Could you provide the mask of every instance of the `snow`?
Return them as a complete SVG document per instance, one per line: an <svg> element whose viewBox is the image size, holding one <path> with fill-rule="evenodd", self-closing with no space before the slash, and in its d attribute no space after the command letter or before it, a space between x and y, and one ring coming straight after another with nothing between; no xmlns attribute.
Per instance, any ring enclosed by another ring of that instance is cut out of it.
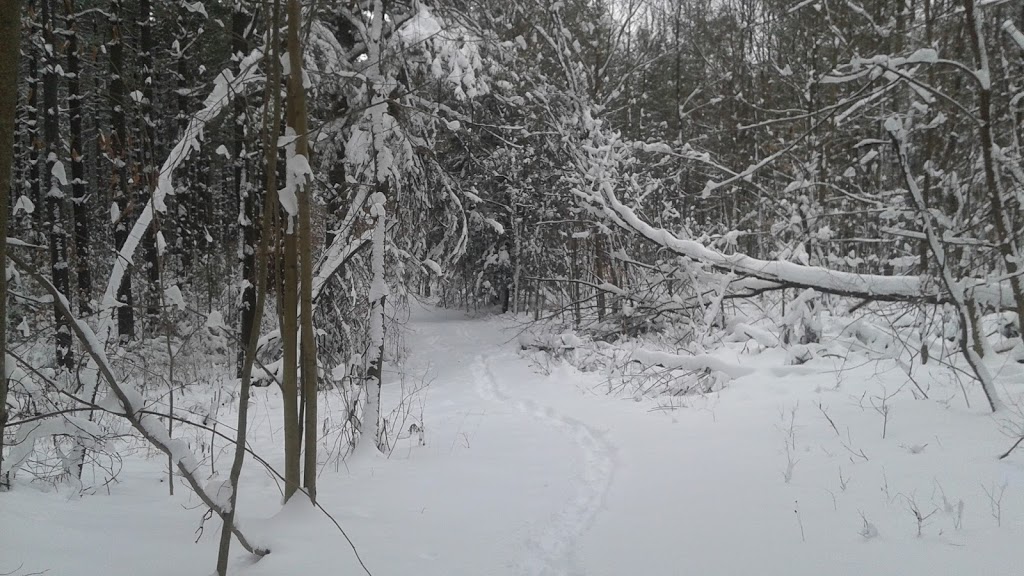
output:
<svg viewBox="0 0 1024 576"><path fill-rule="evenodd" d="M411 18L398 30L398 34L404 43L409 46L421 43L441 33L442 30L441 25L434 17L427 6L421 4L418 13Z"/></svg>
<svg viewBox="0 0 1024 576"><path fill-rule="evenodd" d="M1002 23L1002 29L1006 32L1022 51L1024 51L1024 34L1014 25L1013 21L1008 19Z"/></svg>
<svg viewBox="0 0 1024 576"><path fill-rule="evenodd" d="M914 368L932 399L914 398L902 366L890 359L867 361L860 352L836 353L847 318L825 326L833 341L803 367L785 367L787 350L734 342L702 355L640 353L645 359L682 364L681 358L731 372L735 379L713 394L666 398L607 395L607 374L579 370L534 350L520 350L515 337L522 327L513 316L478 318L414 304L407 341L412 354L400 369L410 377L431 382L422 396L425 447L415 435L398 441L389 457L363 453L342 464L324 450L318 500L348 534L371 573L434 576L524 575L653 576L761 574L799 576L1018 574L1019 544L1024 534L1024 454L995 459L1011 443L978 401L965 408L957 381L936 364ZM220 529L217 519L202 521L203 509L187 489L167 497L165 456L126 455L118 480L86 496L19 481L12 492L0 494L0 572L119 576L211 573ZM242 526L273 551L258 562L235 547L231 574L245 576L300 574L307 576L362 573L351 548L330 519L297 497L282 508L276 480L249 458L237 494ZM275 386L254 390L249 441L253 449L280 468L281 397ZM381 411L386 416L402 395L398 371L385 370ZM1024 369L1012 363L1002 367L1001 382L1019 391ZM203 461L205 488L218 501L226 497L220 477L206 478L211 463ZM889 394L886 437L882 439L882 417L871 402ZM218 460L218 474L226 473L229 453ZM919 531L913 508L928 516ZM1003 495L998 508L987 495ZM735 323L733 333L752 328Z"/></svg>
<svg viewBox="0 0 1024 576"><path fill-rule="evenodd" d="M164 290L164 295L166 302L170 305L176 306L179 310L184 311L188 309L182 293L180 289L176 284Z"/></svg>
<svg viewBox="0 0 1024 576"><path fill-rule="evenodd" d="M428 268L434 275L440 277L444 276L442 267L435 261L431 259L424 259L423 262L424 267Z"/></svg>
<svg viewBox="0 0 1024 576"><path fill-rule="evenodd" d="M205 325L208 328L216 330L230 330L225 323L222 313L217 310L213 310L208 315Z"/></svg>
<svg viewBox="0 0 1024 576"><path fill-rule="evenodd" d="M51 169L51 173L54 179L62 186L67 186L68 181L65 168L63 163L59 161L55 161Z"/></svg>
<svg viewBox="0 0 1024 576"><path fill-rule="evenodd" d="M933 294L922 278L916 276L878 275L837 271L822 267L790 262L761 260L742 254L724 254L708 247L699 242L678 237L666 229L653 226L644 221L635 211L621 203L612 191L605 187L593 199L603 205L605 215L621 227L635 232L681 256L688 257L734 273L747 274L760 279L814 288L828 292L876 297L896 296L903 298L914 298ZM974 284L971 289L978 302L992 307L1011 308L1015 305L1008 283L990 284L974 279L965 281ZM901 130L903 126L896 117L886 119L885 127Z"/></svg>
<svg viewBox="0 0 1024 576"><path fill-rule="evenodd" d="M503 225L495 220L491 218L484 218L484 222L491 228L499 235L503 235L505 233L505 229Z"/></svg>
<svg viewBox="0 0 1024 576"><path fill-rule="evenodd" d="M32 214L35 210L35 206L31 199L27 196L21 195L17 200L13 208L12 214L16 216L20 211L24 211L27 214Z"/></svg>
<svg viewBox="0 0 1024 576"><path fill-rule="evenodd" d="M201 1L198 0L194 2L182 2L181 4L184 8L190 12L202 14L205 17L209 17L205 7Z"/></svg>

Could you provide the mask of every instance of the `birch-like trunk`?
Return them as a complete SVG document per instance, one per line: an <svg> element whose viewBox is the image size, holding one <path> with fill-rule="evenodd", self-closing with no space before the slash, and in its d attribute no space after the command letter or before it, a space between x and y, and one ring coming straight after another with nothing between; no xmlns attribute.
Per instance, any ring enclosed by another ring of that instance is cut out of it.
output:
<svg viewBox="0 0 1024 576"><path fill-rule="evenodd" d="M385 335L384 322L384 308L388 291L385 276L386 208L389 175L388 169L381 161L381 152L384 148L383 117L386 107L385 96L381 93L382 87L377 84L383 81L380 69L380 46L383 30L383 0L375 0L367 41L367 55L370 63L365 74L374 84L371 91L369 113L371 120L372 142L372 163L375 191L370 200L370 214L374 221L371 244L371 283L368 299L371 306L369 328L368 370L365 387L366 399L360 429L359 443L364 450L378 450L380 437L380 395Z"/></svg>

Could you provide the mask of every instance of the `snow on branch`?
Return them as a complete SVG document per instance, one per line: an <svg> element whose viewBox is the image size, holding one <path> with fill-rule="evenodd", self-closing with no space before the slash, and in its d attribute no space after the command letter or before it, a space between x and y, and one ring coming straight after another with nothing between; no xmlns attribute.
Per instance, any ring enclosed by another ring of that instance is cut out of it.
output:
<svg viewBox="0 0 1024 576"><path fill-rule="evenodd" d="M312 284L312 298L315 309L327 281L359 250L370 243L373 235L373 228L365 231L359 236L351 239L338 235L316 266L314 272L314 276Z"/></svg>
<svg viewBox="0 0 1024 576"><path fill-rule="evenodd" d="M724 254L693 240L682 239L665 229L652 226L643 220L631 209L620 202L609 186L599 186L599 194L588 197L600 203L606 215L622 228L635 233L677 254L735 273L795 287L810 288L823 292L875 300L899 301L920 300L945 303L950 298L937 287L916 276L889 276L836 271L827 268L782 261L761 260L740 253ZM967 281L978 303L997 309L1014 307L1015 303L1008 282L989 284L981 280Z"/></svg>
<svg viewBox="0 0 1024 576"><path fill-rule="evenodd" d="M109 386L117 408L114 412L123 416L148 442L168 456L175 464L182 475L206 506L227 522L234 522L228 515L230 510L215 485L212 490L198 477L199 463L185 441L171 438L156 415L147 411L144 399L138 391L126 385L117 377L107 357L102 342L87 324L73 315L68 301L52 282L16 256L8 254L8 258L25 271L51 295L58 312L68 320L74 333L96 365L99 373ZM244 549L258 556L266 555L270 551L265 547L254 544L242 533L236 524L232 524L232 531ZM104 400L99 403L104 406L110 403Z"/></svg>
<svg viewBox="0 0 1024 576"><path fill-rule="evenodd" d="M640 349L632 352L632 359L646 366L660 366L671 369L696 370L709 370L722 373L732 379L737 379L752 374L756 371L752 368L729 363L717 357L706 354L687 356Z"/></svg>

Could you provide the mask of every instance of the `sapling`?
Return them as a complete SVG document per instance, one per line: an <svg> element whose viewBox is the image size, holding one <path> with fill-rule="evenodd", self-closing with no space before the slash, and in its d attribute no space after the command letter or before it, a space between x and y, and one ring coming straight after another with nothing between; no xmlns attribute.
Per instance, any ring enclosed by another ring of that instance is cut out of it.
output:
<svg viewBox="0 0 1024 576"><path fill-rule="evenodd" d="M916 499L913 495L911 496L902 495L907 504L907 508L911 512L915 519L917 528L916 530L916 534L919 539L922 535L923 529L927 522L938 510L938 508L933 509L932 512L924 513L916 501Z"/></svg>
<svg viewBox="0 0 1024 576"><path fill-rule="evenodd" d="M878 536L879 532L876 526L868 520L863 512L859 512L862 522L862 526L859 533L865 540L869 540Z"/></svg>
<svg viewBox="0 0 1024 576"><path fill-rule="evenodd" d="M794 510L800 530L802 542L806 542L805 532L799 507L799 503L797 499L794 504Z"/></svg>
<svg viewBox="0 0 1024 576"><path fill-rule="evenodd" d="M798 403L790 409L788 416L788 423L786 413L780 410L780 416L785 427L781 428L785 435L784 441L785 451L787 461L786 468L783 472L784 481L788 484L792 480L794 469L799 460L795 459L794 455L796 451L795 438L795 417L798 407Z"/></svg>
<svg viewBox="0 0 1024 576"><path fill-rule="evenodd" d="M990 506L990 512L993 518L996 520L997 526L1001 527L1002 509L1002 502L1007 486L1006 482L997 487L993 481L991 488L982 485L983 490L988 498Z"/></svg>
<svg viewBox="0 0 1024 576"><path fill-rule="evenodd" d="M942 508L943 512L952 518L953 528L957 531L961 530L963 526L963 520L965 504L961 498L954 504L948 499L941 485L936 485L940 492L942 500Z"/></svg>
<svg viewBox="0 0 1024 576"><path fill-rule="evenodd" d="M870 402L875 411L881 415L883 420L882 425L882 431L881 438L885 439L887 435L887 429L891 410L889 400L896 396L902 390L902 386L889 395L884 387L881 396L871 396Z"/></svg>

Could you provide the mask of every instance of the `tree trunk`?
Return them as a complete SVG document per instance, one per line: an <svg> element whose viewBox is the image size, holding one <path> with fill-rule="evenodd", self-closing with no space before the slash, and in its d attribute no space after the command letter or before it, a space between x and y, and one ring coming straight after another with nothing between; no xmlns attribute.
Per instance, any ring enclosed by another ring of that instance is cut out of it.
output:
<svg viewBox="0 0 1024 576"><path fill-rule="evenodd" d="M370 304L368 366L364 388L366 397L360 429L359 446L369 452L380 450L380 396L385 335L384 318L384 308L388 290L385 277L386 205L389 188L388 175L380 164L379 158L385 145L384 140L383 112L386 106L384 96L376 86L369 93L369 112L371 120L374 193L369 201L369 212L374 221L371 249L371 281L368 299ZM367 43L368 67L366 73L372 84L381 79L380 65L383 19L383 0L375 0Z"/></svg>
<svg viewBox="0 0 1024 576"><path fill-rule="evenodd" d="M316 503L317 445L318 432L317 411L317 378L316 345L312 315L312 276L311 199L311 182L308 176L300 182L295 182L298 205L299 272L301 277L300 310L300 338L301 370L304 404L304 443L303 484L312 503ZM301 18L302 14L299 0L289 0L288 8L289 84L290 103L293 109L292 120L297 139L295 143L295 155L310 159L305 89L303 79L303 48L300 41Z"/></svg>
<svg viewBox="0 0 1024 576"><path fill-rule="evenodd" d="M41 242L44 218L44 201L42 189L42 166L39 160L39 154L43 147L42 139L39 134L39 95L40 89L39 66L39 56L34 42L27 42L29 56L27 84L28 88L27 106L29 150L29 163L30 199L35 206L34 214L26 218L29 229L29 238L34 242ZM40 36L39 23L35 2L29 2L28 9L31 25L31 38Z"/></svg>
<svg viewBox="0 0 1024 576"><path fill-rule="evenodd" d="M189 44L191 33L188 27L189 4L187 0L180 0L176 18L177 32L172 50L175 60L177 90L176 103L177 107L176 126L179 136L185 133L189 120L189 93L190 69L185 51ZM196 218L198 214L195 191L186 189L173 198L177 208L175 223L176 248L180 251L180 261L182 269L186 271L192 270L198 228ZM193 171L192 180L195 180Z"/></svg>
<svg viewBox="0 0 1024 576"><path fill-rule="evenodd" d="M110 81L109 92L112 125L113 129L110 140L110 154L112 165L112 195L117 214L114 224L114 251L119 250L128 238L131 219L129 214L130 200L128 181L127 126L124 106L126 91L123 75L124 53L121 16L122 0L111 0L108 12L110 35L108 45ZM130 273L125 273L122 278L117 293L117 299L120 304L117 311L119 339L123 342L130 340L134 335L134 317L131 278Z"/></svg>
<svg viewBox="0 0 1024 576"><path fill-rule="evenodd" d="M67 233L63 207L65 199L62 187L66 180L63 163L59 160L62 150L59 127L58 76L57 47L54 27L55 18L51 4L52 0L42 0L44 52L43 98L44 102L44 130L46 165L42 180L46 191L46 203L52 277L56 289L65 295L69 293L69 274L67 244ZM56 365L69 370L74 368L71 333L67 318L54 306Z"/></svg>
<svg viewBox="0 0 1024 576"><path fill-rule="evenodd" d="M298 490L300 483L300 457L302 440L300 427L298 395L299 391L298 352L298 235L295 229L295 216L287 215L285 221L283 267L281 330L283 349L283 379L282 383L284 418L285 467L285 486L284 497L286 502ZM295 96L288 90L288 124L293 126L294 104Z"/></svg>
<svg viewBox="0 0 1024 576"><path fill-rule="evenodd" d="M20 0L0 0L0 14L9 15L0 20L0 271L5 271L7 267L6 259L8 220L8 204L11 192L14 138L14 125L18 95L18 77L21 5ZM0 352L0 471L3 467L3 439L8 416L6 405L8 394L8 385L5 362L6 354ZM6 273L0 273L0 351L6 350L7 310L6 306L7 296ZM8 488L8 478L0 474L0 489Z"/></svg>
<svg viewBox="0 0 1024 576"><path fill-rule="evenodd" d="M272 10L269 36L272 40L268 59L269 67L265 98L263 126L263 144L266 163L266 185L262 224L257 257L255 261L254 303L251 324L247 330L248 338L245 342L245 357L242 366L237 433L234 457L229 477L231 492L229 506L220 537L217 567L217 576L226 576L231 540L231 526L234 522L240 473L244 462L247 425L248 399L252 370L256 357L259 330L266 297L271 233L270 229L273 225L271 214L276 210L278 148L276 142L279 133L280 115L280 76L279 41L280 3L275 1Z"/></svg>
<svg viewBox="0 0 1024 576"><path fill-rule="evenodd" d="M82 116L81 73L77 28L77 8L75 0L64 0L65 16L66 20L68 97L73 211L74 228L75 264L77 283L79 315L88 317L93 311L91 293L90 245L89 208L86 186Z"/></svg>
<svg viewBox="0 0 1024 576"><path fill-rule="evenodd" d="M1010 285L1016 304L1016 311L1019 319L1024 323L1024 287L1019 272L1021 263L1018 243L1019 239L1012 221L1011 212L1004 199L997 173L993 151L995 144L992 128L992 98L991 77L983 29L983 15L977 13L976 0L964 0L964 22L976 63L979 77L978 100L979 132L986 188L992 208L994 225L999 243L999 250L1006 269ZM1021 330L1020 338L1024 341L1024 330Z"/></svg>
<svg viewBox="0 0 1024 576"><path fill-rule="evenodd" d="M237 359L239 377L242 372L250 330L259 328L251 321L257 313L256 309L256 276L255 255L257 242L255 224L258 218L255 188L249 184L248 163L246 145L246 127L249 121L247 115L248 102L243 92L236 96L234 103L233 150L233 178L234 192L241 206L238 221L240 225L240 255L243 283L241 299L240 329L241 335ZM233 8L231 41L232 59L236 66L236 75L240 73L241 62L249 51L247 30L252 19L245 0L236 0Z"/></svg>
<svg viewBox="0 0 1024 576"><path fill-rule="evenodd" d="M155 40L153 34L153 13L151 0L139 0L139 14L140 50L138 57L142 90L142 139L139 152L143 185L137 188L137 208L139 212L150 201L157 184L158 169L156 165L157 143L157 120L153 114L153 85L156 81L154 73L154 56ZM158 291L160 284L160 269L156 238L159 222L154 210L154 216L142 239L142 246L144 262L143 266L148 281L145 292L146 314L151 322L155 322L158 315L160 298Z"/></svg>

